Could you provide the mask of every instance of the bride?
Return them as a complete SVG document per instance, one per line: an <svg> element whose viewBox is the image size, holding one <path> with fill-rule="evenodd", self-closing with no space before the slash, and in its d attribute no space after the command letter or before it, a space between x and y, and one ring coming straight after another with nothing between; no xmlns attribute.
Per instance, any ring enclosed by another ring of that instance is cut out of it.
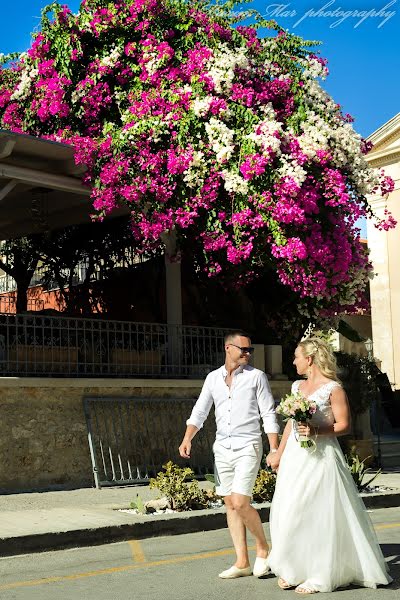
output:
<svg viewBox="0 0 400 600"><path fill-rule="evenodd" d="M292 392L298 392L316 402L317 410L310 423L298 424L296 434L290 420L286 425L278 451L272 455L271 467L276 470L279 465L276 488L271 508L270 525L272 548L267 561L271 569L278 577L278 586L283 589L295 588L296 593L305 595L320 592L327 592L353 584L373 588L380 584L386 585L392 581L369 517L360 498L336 437L350 432L350 412L346 395L337 378L335 358L327 343L318 338L312 337L299 343L295 353L294 364L299 375L306 375L308 379L295 381L292 386ZM303 448L298 441L298 435L308 435L316 443L310 448Z"/></svg>

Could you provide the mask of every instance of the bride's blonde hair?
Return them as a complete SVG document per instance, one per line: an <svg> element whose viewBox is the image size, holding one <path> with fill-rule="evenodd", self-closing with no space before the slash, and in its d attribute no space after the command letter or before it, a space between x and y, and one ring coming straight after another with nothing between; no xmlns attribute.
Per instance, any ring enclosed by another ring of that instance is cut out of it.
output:
<svg viewBox="0 0 400 600"><path fill-rule="evenodd" d="M310 337L298 343L298 345L302 350L305 357L312 357L315 364L324 376L335 381L340 381L337 375L337 366L336 359L329 344L320 338L316 337Z"/></svg>

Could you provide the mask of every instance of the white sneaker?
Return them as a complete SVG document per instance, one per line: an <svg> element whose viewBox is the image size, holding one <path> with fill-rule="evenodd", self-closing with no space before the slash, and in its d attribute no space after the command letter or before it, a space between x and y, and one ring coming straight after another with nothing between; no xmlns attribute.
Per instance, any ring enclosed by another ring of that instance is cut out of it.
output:
<svg viewBox="0 0 400 600"><path fill-rule="evenodd" d="M261 577L267 574L270 570L270 569L267 563L268 558L256 557L253 570L253 575L257 577Z"/></svg>
<svg viewBox="0 0 400 600"><path fill-rule="evenodd" d="M233 566L226 570L225 570L219 574L219 577L223 579L232 579L252 575L252 571L251 567L243 568L238 568L235 566Z"/></svg>

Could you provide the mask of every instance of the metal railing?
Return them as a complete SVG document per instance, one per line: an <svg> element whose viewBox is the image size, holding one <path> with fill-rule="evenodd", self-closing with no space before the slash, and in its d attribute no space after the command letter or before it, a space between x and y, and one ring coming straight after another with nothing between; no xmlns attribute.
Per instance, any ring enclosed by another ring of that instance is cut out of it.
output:
<svg viewBox="0 0 400 600"><path fill-rule="evenodd" d="M145 377L169 377L203 378L207 373L224 362L223 338L226 331L219 328L175 325L57 316L0 314L0 376L81 377L122 377L126 378Z"/></svg>
<svg viewBox="0 0 400 600"><path fill-rule="evenodd" d="M132 264L141 262L142 258L135 253L133 248L126 248L124 257L116 257L114 263L113 270L116 268L128 269ZM87 270L89 266L89 259L80 261L75 268L72 283L74 286L83 283L86 278ZM0 293L14 292L17 288L15 280L11 276L3 272L0 275ZM46 277L48 270L48 266L38 265L31 279L29 287L33 287L42 285L43 281ZM101 264L96 267L95 271L91 276L91 281L100 281L106 278L110 270ZM47 288L52 290L59 289L59 284L56 279L47 282ZM62 274L68 275L68 271L61 270Z"/></svg>
<svg viewBox="0 0 400 600"><path fill-rule="evenodd" d="M150 477L155 477L165 463L170 460L186 467L188 463L179 457L178 450L186 424L186 419L190 416L195 400L178 398L161 399L149 398L84 398L84 408L88 431L88 439L95 485L99 488L108 485L124 485L149 481ZM196 476L201 477L213 471L212 445L215 438L215 418L210 414L194 443L189 464Z"/></svg>
<svg viewBox="0 0 400 600"><path fill-rule="evenodd" d="M0 293L16 292L17 287L15 280L7 274L0 275ZM45 278L48 271L48 267L40 265L36 269L30 281L29 287L41 286ZM87 265L83 262L78 264L74 271L73 285L80 285L85 280ZM47 289L52 290L59 289L59 285L55 278L47 282ZM96 273L92 279L100 279L99 275Z"/></svg>

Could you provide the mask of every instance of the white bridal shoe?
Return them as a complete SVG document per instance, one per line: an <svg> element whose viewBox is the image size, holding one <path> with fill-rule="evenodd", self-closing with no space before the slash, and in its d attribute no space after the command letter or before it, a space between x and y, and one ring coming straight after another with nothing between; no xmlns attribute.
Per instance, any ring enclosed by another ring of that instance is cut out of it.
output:
<svg viewBox="0 0 400 600"><path fill-rule="evenodd" d="M235 566L233 566L226 570L225 570L219 574L219 577L223 579L232 579L245 576L249 576L252 575L252 571L251 567L243 568L242 569Z"/></svg>
<svg viewBox="0 0 400 600"><path fill-rule="evenodd" d="M267 563L267 558L257 557L256 557L253 570L253 575L257 577L261 577L269 573L270 569Z"/></svg>

